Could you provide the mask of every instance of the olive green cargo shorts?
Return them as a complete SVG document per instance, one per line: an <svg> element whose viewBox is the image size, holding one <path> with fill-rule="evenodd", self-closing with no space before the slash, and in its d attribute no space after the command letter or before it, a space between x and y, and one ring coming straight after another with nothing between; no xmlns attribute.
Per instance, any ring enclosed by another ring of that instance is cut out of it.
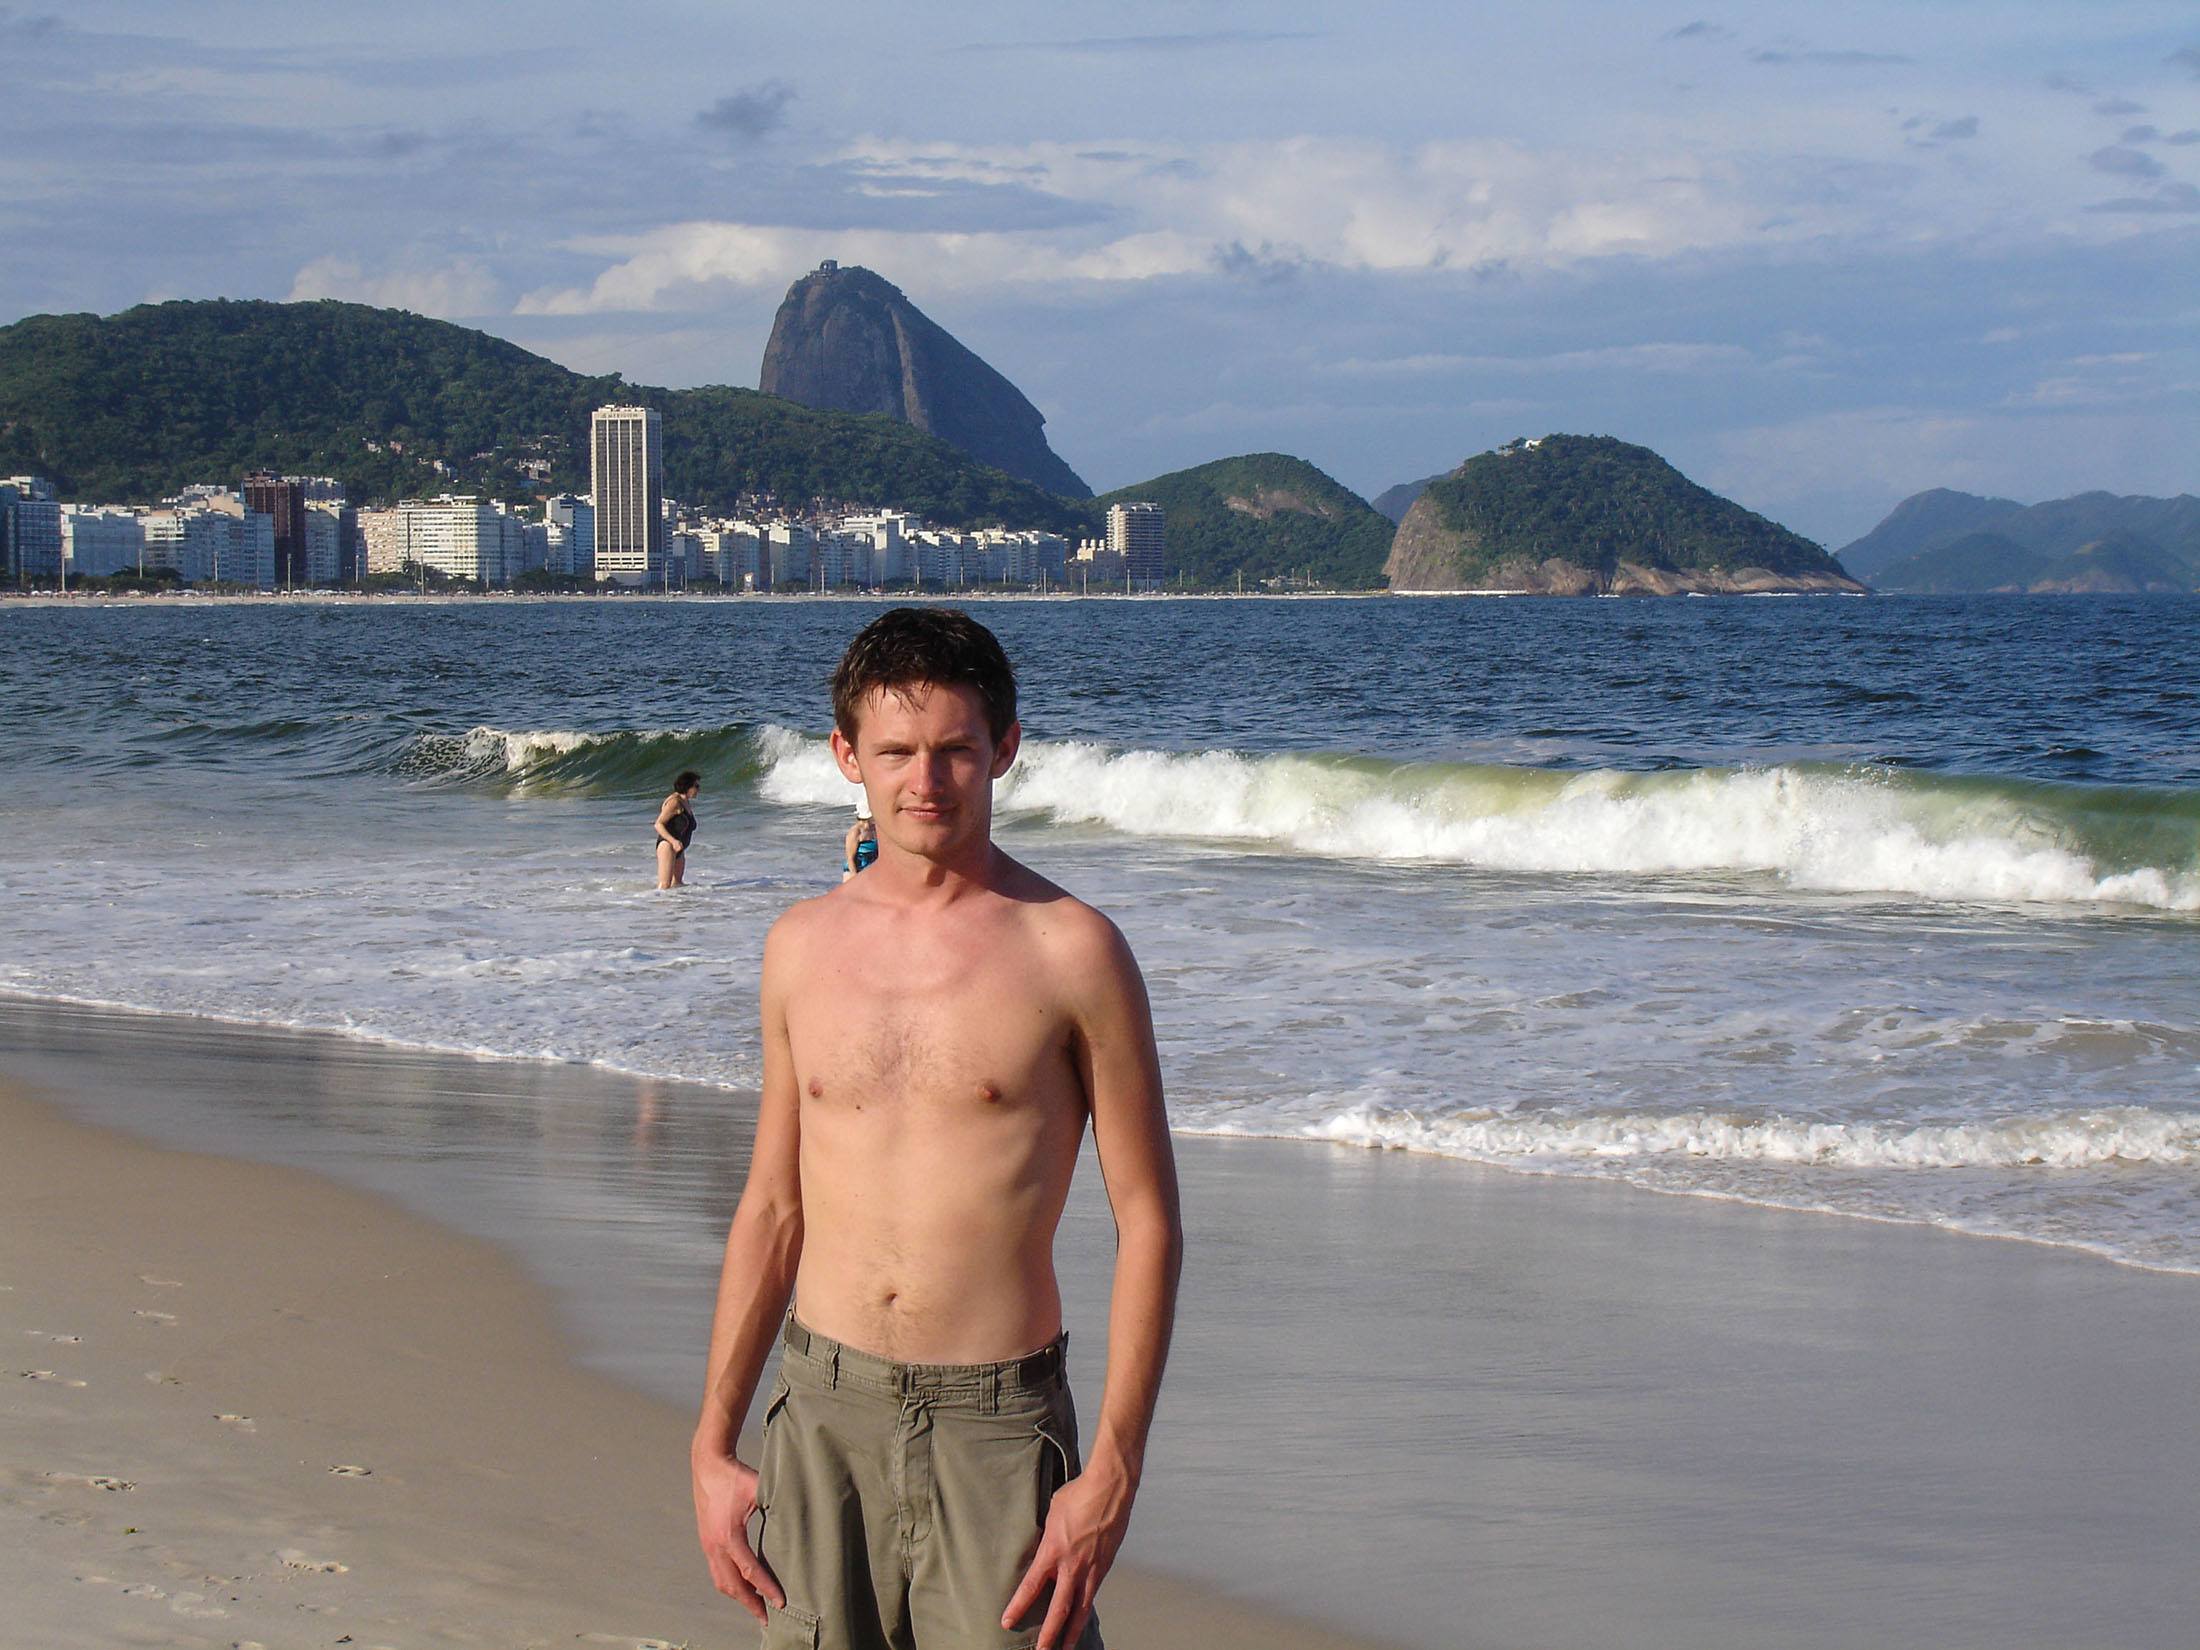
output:
<svg viewBox="0 0 2200 1650"><path fill-rule="evenodd" d="M764 1650L1022 1650L1036 1644L1048 1597L1016 1629L1003 1629L1000 1618L1033 1558L1053 1493L1079 1471L1076 1420L1063 1366L1066 1337L1023 1359L969 1366L899 1365L810 1332L788 1316L780 1372L764 1411L755 1547L783 1586L788 1605L768 1613ZM1095 1618L1066 1650L1102 1650Z"/></svg>

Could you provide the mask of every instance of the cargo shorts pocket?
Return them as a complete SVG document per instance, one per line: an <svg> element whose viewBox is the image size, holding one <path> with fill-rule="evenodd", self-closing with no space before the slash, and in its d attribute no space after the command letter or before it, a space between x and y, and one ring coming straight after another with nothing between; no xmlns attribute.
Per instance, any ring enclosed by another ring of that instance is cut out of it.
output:
<svg viewBox="0 0 2200 1650"><path fill-rule="evenodd" d="M762 1650L818 1650L821 1628L821 1618L815 1614L788 1607L769 1611L762 1639Z"/></svg>
<svg viewBox="0 0 2200 1650"><path fill-rule="evenodd" d="M757 1499L753 1514L754 1532L751 1538L752 1549L759 1558L765 1558L766 1534L770 1520L770 1511L778 1475L774 1457L775 1420L785 1408L790 1395L789 1385L782 1375L768 1399L761 1424L762 1439L758 1461Z"/></svg>
<svg viewBox="0 0 2200 1650"><path fill-rule="evenodd" d="M1036 1514L1038 1523L1043 1528L1052 1496L1078 1474L1076 1435L1073 1426L1065 1428L1058 1420L1049 1419L1036 1422L1033 1429L1040 1442L1039 1481Z"/></svg>

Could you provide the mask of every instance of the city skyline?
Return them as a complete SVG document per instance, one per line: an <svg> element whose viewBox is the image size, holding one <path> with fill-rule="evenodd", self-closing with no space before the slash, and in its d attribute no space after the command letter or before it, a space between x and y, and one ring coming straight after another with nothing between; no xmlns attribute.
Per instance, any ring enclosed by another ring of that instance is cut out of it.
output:
<svg viewBox="0 0 2200 1650"><path fill-rule="evenodd" d="M2187 7L2140 3L1718 8L1571 1L1527 12L1378 4L1354 17L1310 5L1124 5L1074 23L1000 5L733 16L644 7L617 30L593 8L540 7L517 39L503 13L393 8L374 41L336 7L305 5L274 15L220 0L179 16L138 0L91 0L63 15L0 7L17 90L1 115L11 202L0 222L0 317L183 296L338 297L410 308L483 328L574 367L656 384L750 383L786 284L827 256L877 269L1035 400L1057 451L1101 491L1241 451L1291 451L1368 496L1521 434L1603 432L1651 446L1715 489L1838 549L1910 492L1937 485L2031 500L2079 491L2189 492L2200 361L2189 270L2200 260L2200 30Z"/></svg>

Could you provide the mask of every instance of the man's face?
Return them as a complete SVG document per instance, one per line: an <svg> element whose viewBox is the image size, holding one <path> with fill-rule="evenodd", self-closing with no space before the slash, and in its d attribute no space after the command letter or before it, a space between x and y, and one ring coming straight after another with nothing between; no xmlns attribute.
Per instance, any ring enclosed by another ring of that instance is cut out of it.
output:
<svg viewBox="0 0 2200 1650"><path fill-rule="evenodd" d="M865 786L881 841L930 860L990 837L991 783L1009 769L1021 731L1014 725L997 745L991 736L983 701L974 688L959 685L920 685L906 694L875 688L861 703L853 745L836 728L832 742L844 776Z"/></svg>

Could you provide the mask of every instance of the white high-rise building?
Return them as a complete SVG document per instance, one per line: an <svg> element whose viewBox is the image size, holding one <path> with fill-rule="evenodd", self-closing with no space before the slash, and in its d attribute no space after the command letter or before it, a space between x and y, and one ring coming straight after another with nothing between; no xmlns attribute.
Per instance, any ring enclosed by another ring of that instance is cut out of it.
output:
<svg viewBox="0 0 2200 1650"><path fill-rule="evenodd" d="M364 574L401 572L405 559L405 534L401 513L396 508L361 510L356 514Z"/></svg>
<svg viewBox="0 0 2200 1650"><path fill-rule="evenodd" d="M765 538L762 529L753 523L721 521L696 531L702 557L701 570L691 570L691 577L712 579L728 588L754 590L767 585L768 558L764 553Z"/></svg>
<svg viewBox="0 0 2200 1650"><path fill-rule="evenodd" d="M185 584L224 583L255 589L273 589L275 579L273 517L261 512L236 513L197 506L146 511L140 518L144 539L144 564L147 569L173 568Z"/></svg>
<svg viewBox="0 0 2200 1650"><path fill-rule="evenodd" d="M0 500L0 515L6 518L8 572L16 585L59 581L63 566L61 506L54 501L51 485L40 477L18 476L7 478L5 485L13 500Z"/></svg>
<svg viewBox="0 0 2200 1650"><path fill-rule="evenodd" d="M512 517L517 533L517 561L513 568L514 575L548 571L549 542L550 528L548 523L533 521Z"/></svg>
<svg viewBox="0 0 2200 1650"><path fill-rule="evenodd" d="M796 522L774 522L767 529L770 571L768 589L790 584L807 584L812 576L812 564L816 535L807 525Z"/></svg>
<svg viewBox="0 0 2200 1650"><path fill-rule="evenodd" d="M592 579L595 571L595 513L590 499L570 494L552 496L545 502L545 523L548 529L547 569L554 574Z"/></svg>
<svg viewBox="0 0 2200 1650"><path fill-rule="evenodd" d="M246 510L240 516L223 519L235 521L215 576L222 582L271 591L276 585L277 565L273 517L263 512Z"/></svg>
<svg viewBox="0 0 2200 1650"><path fill-rule="evenodd" d="M118 573L137 571L143 559L145 540L143 523L135 512L63 505L61 516L63 555L71 577L88 576L108 577Z"/></svg>
<svg viewBox="0 0 2200 1650"><path fill-rule="evenodd" d="M159 569L173 570L183 584L192 585L210 581L216 576L225 542L233 535L238 518L202 509L164 508L145 512L140 519L144 542L144 564L148 571Z"/></svg>
<svg viewBox="0 0 2200 1650"><path fill-rule="evenodd" d="M591 475L595 536L594 571L598 580L638 586L662 582L665 566L661 420L657 409L637 406L605 406L594 411L591 430Z"/></svg>
<svg viewBox="0 0 2200 1650"><path fill-rule="evenodd" d="M1148 502L1110 505L1107 517L1107 549L1121 559L1130 584L1157 589L1165 579L1165 524L1162 506Z"/></svg>
<svg viewBox="0 0 2200 1650"><path fill-rule="evenodd" d="M494 587L506 586L523 565L525 545L522 524L500 504L470 495L444 495L432 500L406 500L398 506L403 563L444 572L448 576Z"/></svg>
<svg viewBox="0 0 2200 1650"><path fill-rule="evenodd" d="M303 512L304 530L303 581L313 586L332 586L341 582L345 575L344 537L348 514L339 495L335 502L309 500Z"/></svg>

